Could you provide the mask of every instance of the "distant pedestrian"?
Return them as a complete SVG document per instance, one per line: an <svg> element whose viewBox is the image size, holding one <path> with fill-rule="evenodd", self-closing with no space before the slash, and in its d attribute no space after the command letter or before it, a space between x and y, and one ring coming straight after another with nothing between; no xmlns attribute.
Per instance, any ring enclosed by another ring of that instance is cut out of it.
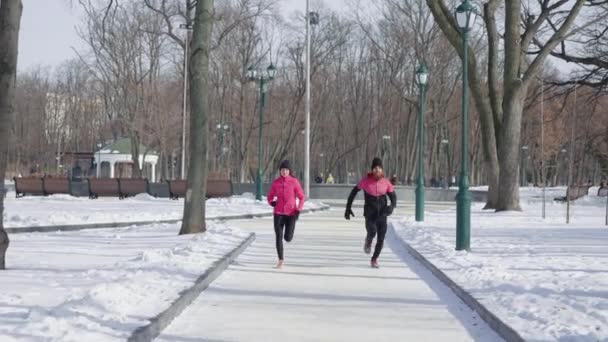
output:
<svg viewBox="0 0 608 342"><path fill-rule="evenodd" d="M371 267L378 268L377 260L381 252L387 230L387 217L391 215L396 205L397 201L393 186L384 176L381 158L374 158L371 167L371 172L361 179L357 185L352 190L348 198L345 213L345 219L349 220L354 214L351 208L354 199L359 190L363 190L365 198L364 210L365 224L367 234L364 243L364 252L367 254L371 253L371 247L374 237L377 237L375 248L371 260ZM392 202L388 207L387 199L387 195Z"/></svg>
<svg viewBox="0 0 608 342"><path fill-rule="evenodd" d="M398 183L398 179L396 174L393 174L390 179L391 184L393 185L397 185Z"/></svg>
<svg viewBox="0 0 608 342"><path fill-rule="evenodd" d="M326 184L334 184L334 179L331 173L329 173L327 178L326 179Z"/></svg>
<svg viewBox="0 0 608 342"><path fill-rule="evenodd" d="M295 224L304 205L304 194L301 186L297 179L291 176L291 170L289 160L283 160L279 167L280 176L273 181L267 196L268 203L273 207L275 237L276 247L278 258L277 268L281 268L284 263L284 258L283 239L288 242L292 241L295 229Z"/></svg>

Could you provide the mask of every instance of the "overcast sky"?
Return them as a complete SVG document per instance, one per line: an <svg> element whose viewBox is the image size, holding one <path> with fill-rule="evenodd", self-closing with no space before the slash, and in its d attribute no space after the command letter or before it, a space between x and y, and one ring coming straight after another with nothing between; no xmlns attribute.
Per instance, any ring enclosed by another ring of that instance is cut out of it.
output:
<svg viewBox="0 0 608 342"><path fill-rule="evenodd" d="M19 42L20 46L18 64L19 70L25 70L37 65L54 66L67 59L76 57L72 48L81 46L81 43L75 31L75 27L79 21L79 9L78 1L74 0L72 9L69 0L23 0L23 12ZM286 14L290 14L295 11L305 12L306 0L280 0L281 10ZM312 2L320 1L329 6L338 10L343 6L343 0L312 0Z"/></svg>
<svg viewBox="0 0 608 342"><path fill-rule="evenodd" d="M55 66L67 59L77 57L72 48L81 47L81 43L76 33L75 28L79 21L79 14L78 1L72 0L74 8L69 8L70 0L23 0L24 7L21 25L19 49L18 69L22 71L38 65L47 66ZM280 0L281 11L288 15L295 11L305 12L306 0ZM346 11L345 6L346 0L311 0L311 3L321 2L338 11ZM562 70L570 70L573 65L562 62L556 62L557 66Z"/></svg>

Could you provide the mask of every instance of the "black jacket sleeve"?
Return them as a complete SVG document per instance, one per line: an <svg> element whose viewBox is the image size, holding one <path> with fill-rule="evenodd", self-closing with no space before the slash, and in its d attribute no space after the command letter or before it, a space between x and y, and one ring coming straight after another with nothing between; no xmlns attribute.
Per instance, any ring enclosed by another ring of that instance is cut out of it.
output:
<svg viewBox="0 0 608 342"><path fill-rule="evenodd" d="M351 191L351 192L348 198L346 206L346 210L351 209L353 201L357 194L360 190L356 185Z"/></svg>
<svg viewBox="0 0 608 342"><path fill-rule="evenodd" d="M396 208L397 202L396 194L393 190L393 192L388 192L387 194L391 201L391 208L394 209Z"/></svg>

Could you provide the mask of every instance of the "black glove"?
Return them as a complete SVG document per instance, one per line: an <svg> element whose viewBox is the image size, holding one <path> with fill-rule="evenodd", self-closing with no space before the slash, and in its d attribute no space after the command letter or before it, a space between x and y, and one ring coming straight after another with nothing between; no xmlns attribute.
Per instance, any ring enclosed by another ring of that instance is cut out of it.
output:
<svg viewBox="0 0 608 342"><path fill-rule="evenodd" d="M277 202L275 201L273 201L269 204L273 207L275 207Z"/></svg>
<svg viewBox="0 0 608 342"><path fill-rule="evenodd" d="M388 216L392 215L393 211L393 207L391 206L389 207L387 207L386 212L386 216Z"/></svg>
<svg viewBox="0 0 608 342"><path fill-rule="evenodd" d="M352 210L353 209L347 208L345 211L345 215L344 215L346 220L350 220L351 215L353 217L355 216Z"/></svg>
<svg viewBox="0 0 608 342"><path fill-rule="evenodd" d="M298 220L299 219L300 211L298 210L297 209L294 213L295 220Z"/></svg>

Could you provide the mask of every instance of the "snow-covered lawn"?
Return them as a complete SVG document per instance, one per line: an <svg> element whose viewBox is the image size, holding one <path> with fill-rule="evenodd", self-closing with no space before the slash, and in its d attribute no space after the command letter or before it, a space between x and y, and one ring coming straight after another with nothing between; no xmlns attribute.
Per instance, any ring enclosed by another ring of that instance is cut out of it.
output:
<svg viewBox="0 0 608 342"><path fill-rule="evenodd" d="M100 198L93 200L83 197L75 197L67 195L54 195L46 197L28 196L16 199L13 192L9 192L5 200L4 227L15 227L82 224L147 221L171 220L180 219L183 214L183 199L173 200L166 198L157 198L144 194L122 200L115 198ZM206 214L208 219L223 216L268 213L272 213L272 208L265 202L255 202L253 194L246 194L239 196L233 196L229 198L219 198L206 200ZM305 202L305 208L317 208L320 206L311 202Z"/></svg>
<svg viewBox="0 0 608 342"><path fill-rule="evenodd" d="M482 210L483 203L473 204L471 223L471 252L455 251L455 210L427 211L424 223L417 223L410 217L393 220L396 230L403 239L522 335L523 339L537 341L608 341L608 227L604 225L606 198L595 197L598 188L592 188L588 197L575 201L571 208L571 224L565 224L565 204L552 201L553 197L565 195L565 188L547 189L547 219L541 219L541 189L522 188L522 212L496 213Z"/></svg>
<svg viewBox="0 0 608 342"><path fill-rule="evenodd" d="M139 326L147 325L149 319L164 310L177 298L180 291L187 288L216 261L238 246L249 235L239 230L219 223L210 222L208 231L204 234L178 236L179 225L160 224L148 226L113 229L91 230L66 233L29 233L12 235L10 247L7 254L7 270L0 272L0 341L111 341L124 340Z"/></svg>
<svg viewBox="0 0 608 342"><path fill-rule="evenodd" d="M219 222L207 221L208 232L201 234L178 236L180 224L155 224L122 228L87 230L72 232L10 234L11 243L7 255L7 270L0 272L0 341L124 341L136 328L147 324L149 319L163 311L176 299L181 291L192 286L197 278L213 264L242 243L250 235L236 228L234 221ZM144 196L123 200L109 198L94 200L57 195L46 197L7 198L7 208L5 214L10 226L69 224L177 219L181 218L183 202ZM272 213L272 208L264 202L256 202L251 195L207 200L208 218L255 213ZM305 208L319 208L323 205L317 201L305 202Z"/></svg>

